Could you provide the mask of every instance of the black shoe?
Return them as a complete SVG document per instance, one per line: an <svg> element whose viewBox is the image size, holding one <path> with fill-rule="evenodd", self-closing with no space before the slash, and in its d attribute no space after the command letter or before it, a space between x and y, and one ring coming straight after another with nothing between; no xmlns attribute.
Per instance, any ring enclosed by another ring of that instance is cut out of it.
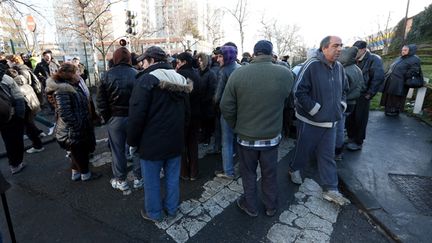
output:
<svg viewBox="0 0 432 243"><path fill-rule="evenodd" d="M238 198L237 201L237 206L247 214L252 217L256 217L258 216L258 212L252 212L247 209L247 207L242 204L241 201L242 198Z"/></svg>
<svg viewBox="0 0 432 243"><path fill-rule="evenodd" d="M277 211L277 209L266 209L265 212L266 216L271 217L275 216L275 215Z"/></svg>
<svg viewBox="0 0 432 243"><path fill-rule="evenodd" d="M153 222L154 223L158 223L162 221L162 219L154 219L147 215L147 213L146 213L142 210L139 212L141 213L141 217L146 220L149 221Z"/></svg>

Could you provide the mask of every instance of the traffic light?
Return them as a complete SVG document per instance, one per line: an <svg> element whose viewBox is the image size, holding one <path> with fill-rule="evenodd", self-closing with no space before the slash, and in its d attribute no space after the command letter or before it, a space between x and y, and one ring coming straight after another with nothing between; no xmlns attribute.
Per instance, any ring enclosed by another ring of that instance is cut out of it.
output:
<svg viewBox="0 0 432 243"><path fill-rule="evenodd" d="M126 25L126 33L132 35L136 35L137 33L136 28L135 28L137 25L137 21L135 20L136 16L136 13L129 10L127 10L126 13L126 17L127 19L125 23Z"/></svg>

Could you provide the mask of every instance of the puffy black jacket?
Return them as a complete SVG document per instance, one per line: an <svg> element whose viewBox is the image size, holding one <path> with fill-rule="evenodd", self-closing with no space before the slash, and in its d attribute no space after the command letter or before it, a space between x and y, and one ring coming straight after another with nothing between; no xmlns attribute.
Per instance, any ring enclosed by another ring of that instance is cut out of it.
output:
<svg viewBox="0 0 432 243"><path fill-rule="evenodd" d="M181 155L184 145L184 133L186 124L190 115L189 100L188 94L192 90L192 85L187 83L186 79L181 75L175 72L170 64L166 63L159 63L151 66L137 75L137 80L132 93L130 101L128 126L127 133L127 143L132 146L138 147L139 154L141 159L154 161L169 159Z"/></svg>
<svg viewBox="0 0 432 243"><path fill-rule="evenodd" d="M121 63L108 70L103 80L100 81L97 91L97 96L96 101L98 110L106 123L112 116L119 116L123 117L128 116L129 101L135 81L135 77L138 72L130 65Z"/></svg>
<svg viewBox="0 0 432 243"><path fill-rule="evenodd" d="M54 104L57 119L56 121L55 136L57 141L61 147L67 150L74 144L83 144L88 147L90 151L94 151L95 147L95 138L93 125L90 118L88 99L78 85L73 85L63 80L55 80L50 77L47 81L46 93L54 99L50 99Z"/></svg>
<svg viewBox="0 0 432 243"><path fill-rule="evenodd" d="M362 70L364 81L365 83L364 88L361 93L364 94L364 93L369 94L373 96L379 91L384 81L384 75L383 64L381 59L378 55L370 53L368 50L362 60L357 62L357 66Z"/></svg>

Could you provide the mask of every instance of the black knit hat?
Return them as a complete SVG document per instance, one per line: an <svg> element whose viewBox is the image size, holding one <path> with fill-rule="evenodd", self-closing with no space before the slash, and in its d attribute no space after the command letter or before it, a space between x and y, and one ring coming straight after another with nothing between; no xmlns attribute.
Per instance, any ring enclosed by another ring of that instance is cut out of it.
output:
<svg viewBox="0 0 432 243"><path fill-rule="evenodd" d="M358 48L359 49L363 49L367 47L367 42L359 40L360 41L357 41L352 45Z"/></svg>
<svg viewBox="0 0 432 243"><path fill-rule="evenodd" d="M272 55L273 51L273 46L271 42L266 40L261 40L257 42L254 47L254 53L256 56L260 54L263 55Z"/></svg>
<svg viewBox="0 0 432 243"><path fill-rule="evenodd" d="M156 60L157 61L166 60L166 54L164 50L157 46L151 46L139 57L137 59L138 62L143 60L146 58L152 58Z"/></svg>

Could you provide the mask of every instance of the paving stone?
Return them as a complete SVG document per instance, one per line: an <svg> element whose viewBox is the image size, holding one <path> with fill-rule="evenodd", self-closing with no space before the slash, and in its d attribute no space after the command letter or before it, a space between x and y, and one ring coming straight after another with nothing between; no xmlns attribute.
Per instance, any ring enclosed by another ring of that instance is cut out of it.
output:
<svg viewBox="0 0 432 243"><path fill-rule="evenodd" d="M297 200L302 201L306 196L304 193L300 192L296 192L294 195L294 196Z"/></svg>
<svg viewBox="0 0 432 243"><path fill-rule="evenodd" d="M307 177L299 188L299 191L304 193L304 194L317 197L321 197L322 195L322 190L320 186L313 180L308 178Z"/></svg>
<svg viewBox="0 0 432 243"><path fill-rule="evenodd" d="M172 239L178 243L182 243L186 242L189 238L188 232L183 226L178 224L175 224L172 226L166 231L168 235L170 235Z"/></svg>
<svg viewBox="0 0 432 243"><path fill-rule="evenodd" d="M234 202L240 195L239 193L232 191L227 188L224 188L211 199L217 202L216 203L222 207L223 208L225 208L230 205L230 203Z"/></svg>
<svg viewBox="0 0 432 243"><path fill-rule="evenodd" d="M185 217L180 221L179 225L181 225L184 230L185 228L187 232L188 231L190 237L194 236L200 230L206 225L206 222L195 219L189 218L185 218Z"/></svg>
<svg viewBox="0 0 432 243"><path fill-rule="evenodd" d="M212 218L219 214L223 211L223 208L219 206L216 202L217 201L211 200L209 200L202 204L203 207L206 211Z"/></svg>
<svg viewBox="0 0 432 243"><path fill-rule="evenodd" d="M216 182L217 182L223 185L224 186L226 186L233 182L233 180L230 180L218 177L214 177L213 181Z"/></svg>
<svg viewBox="0 0 432 243"><path fill-rule="evenodd" d="M177 213L176 217L174 218L170 218L166 217L162 222L158 223L156 223L156 226L161 229L165 230L178 221L184 216L182 213Z"/></svg>
<svg viewBox="0 0 432 243"><path fill-rule="evenodd" d="M186 215L187 214L196 208L200 206L200 202L196 200L192 199L191 200L187 200L182 202L179 207L179 208L182 213Z"/></svg>
<svg viewBox="0 0 432 243"><path fill-rule="evenodd" d="M198 220L206 222L208 222L213 218L206 214L206 212L205 208L202 207L204 206L199 206L187 215L189 217L194 217Z"/></svg>
<svg viewBox="0 0 432 243"><path fill-rule="evenodd" d="M299 237L298 238L295 242L296 243L308 243L312 242L317 243L325 243L330 241L330 237L327 235L321 232L313 230L305 230L301 232Z"/></svg>
<svg viewBox="0 0 432 243"><path fill-rule="evenodd" d="M321 219L321 218L311 213L310 213L303 217L299 218L294 221L294 224L299 227L303 229L307 229L310 230L310 229L322 232L330 236L333 229L332 225L329 221Z"/></svg>
<svg viewBox="0 0 432 243"><path fill-rule="evenodd" d="M289 210L297 215L297 216L302 217L306 216L311 210L308 208L302 205L299 204L295 204L290 206Z"/></svg>
<svg viewBox="0 0 432 243"><path fill-rule="evenodd" d="M314 214L324 219L329 221L330 223L334 223L336 222L340 207L333 203L331 203L322 199L316 198L314 197L310 197L304 205Z"/></svg>
<svg viewBox="0 0 432 243"><path fill-rule="evenodd" d="M293 221L299 217L294 213L290 211L286 210L288 211L284 211L279 217L279 221L285 224L287 224L291 226L293 226Z"/></svg>
<svg viewBox="0 0 432 243"><path fill-rule="evenodd" d="M210 181L206 182L203 186L206 190L218 192L226 185L224 184L219 181L215 180L217 177L215 179ZM218 179L220 179L219 177Z"/></svg>
<svg viewBox="0 0 432 243"><path fill-rule="evenodd" d="M238 193L243 194L244 190L243 192L243 187L240 180L240 184L239 185L238 181L234 181L234 182L228 185L228 187L229 189Z"/></svg>
<svg viewBox="0 0 432 243"><path fill-rule="evenodd" d="M112 162L111 152L102 152L104 153L94 155L94 156L91 160L90 158L90 163L95 167L99 167Z"/></svg>
<svg viewBox="0 0 432 243"><path fill-rule="evenodd" d="M278 243L289 243L294 242L300 232L298 229L290 227L289 226L277 223L271 227L267 235L267 239L271 242Z"/></svg>

